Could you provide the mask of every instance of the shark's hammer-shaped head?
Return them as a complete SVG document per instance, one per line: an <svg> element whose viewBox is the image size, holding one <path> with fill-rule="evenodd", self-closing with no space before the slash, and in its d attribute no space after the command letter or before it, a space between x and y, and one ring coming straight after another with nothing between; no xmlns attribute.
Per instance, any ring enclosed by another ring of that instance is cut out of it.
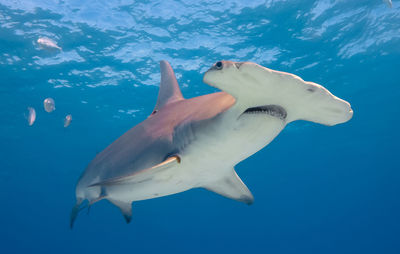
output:
<svg viewBox="0 0 400 254"><path fill-rule="evenodd" d="M281 72L272 70L251 62L217 61L205 74L203 80L207 84L220 89L234 96L236 100L236 108L244 113L267 113L270 115L276 116L288 122L300 119L311 121L327 125L334 125L340 123L346 122L351 119L353 112L348 102L340 99L332 94L325 88L315 83L303 81L300 77L289 73Z"/></svg>
<svg viewBox="0 0 400 254"><path fill-rule="evenodd" d="M218 61L206 72L203 78L204 82L212 86L220 89L232 95L236 98L254 97L254 93L259 89L256 82L249 82L249 78L254 79L249 71L250 68L257 65L256 64L249 62Z"/></svg>

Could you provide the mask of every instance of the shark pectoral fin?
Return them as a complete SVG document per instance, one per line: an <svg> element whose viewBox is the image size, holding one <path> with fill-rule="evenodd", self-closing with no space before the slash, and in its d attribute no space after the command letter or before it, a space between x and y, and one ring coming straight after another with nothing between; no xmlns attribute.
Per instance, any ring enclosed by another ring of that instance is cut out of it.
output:
<svg viewBox="0 0 400 254"><path fill-rule="evenodd" d="M175 155L168 158L162 162L152 167L138 171L135 171L134 173L123 176L112 178L92 184L88 187L98 186L102 186L122 184L142 182L147 180L147 179L151 178L157 173L165 170L175 166L179 164L181 160L179 156Z"/></svg>
<svg viewBox="0 0 400 254"><path fill-rule="evenodd" d="M247 187L242 181L236 173L233 168L225 177L208 185L204 186L205 189L209 190L228 198L243 202L249 205L254 202L254 198L250 191Z"/></svg>
<svg viewBox="0 0 400 254"><path fill-rule="evenodd" d="M132 216L132 202L129 202L112 199L108 199L111 203L118 207L123 215L126 221L126 223L130 223Z"/></svg>

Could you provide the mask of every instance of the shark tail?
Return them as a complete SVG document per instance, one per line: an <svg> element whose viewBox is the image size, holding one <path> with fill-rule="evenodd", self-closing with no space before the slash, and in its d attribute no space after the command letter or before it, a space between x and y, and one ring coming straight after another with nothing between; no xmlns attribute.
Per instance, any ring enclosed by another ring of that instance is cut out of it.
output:
<svg viewBox="0 0 400 254"><path fill-rule="evenodd" d="M73 207L70 214L70 228L72 229L74 225L74 223L80 211L87 207L87 205L82 206L84 199L80 198L78 199L77 199L76 203Z"/></svg>
<svg viewBox="0 0 400 254"><path fill-rule="evenodd" d="M91 199L80 197L82 196L77 197L77 200L71 211L70 216L70 227L72 230L75 221L80 211L81 211L86 208L88 208L88 212L89 214L90 207L95 203L106 198L107 198L106 189L103 187L101 187L99 196L96 198ZM87 202L85 202L83 201L87 200Z"/></svg>

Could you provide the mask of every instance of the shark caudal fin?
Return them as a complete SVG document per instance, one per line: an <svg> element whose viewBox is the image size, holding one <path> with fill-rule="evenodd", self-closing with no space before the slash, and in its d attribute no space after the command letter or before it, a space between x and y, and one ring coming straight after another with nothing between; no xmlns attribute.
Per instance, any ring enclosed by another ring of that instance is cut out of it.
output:
<svg viewBox="0 0 400 254"><path fill-rule="evenodd" d="M76 203L73 207L70 214L70 228L72 229L76 220L76 219L80 212L86 208L88 208L88 214L90 208L94 203L103 199L107 199L113 204L119 208L127 223L131 222L132 214L132 202L127 202L114 199L105 197L104 198L103 196L89 202L85 203L84 204L83 199L78 199Z"/></svg>
<svg viewBox="0 0 400 254"><path fill-rule="evenodd" d="M77 199L76 203L73 207L70 214L70 228L72 229L74 225L74 223L80 211L87 207L87 205L83 205L82 207L82 204L84 200L82 199Z"/></svg>
<svg viewBox="0 0 400 254"><path fill-rule="evenodd" d="M83 209L88 208L88 214L91 206L95 203L106 198L107 198L106 190L105 188L101 186L100 189L99 195L95 198L90 198L90 199L82 197L83 196L77 196L76 204L73 207L70 214L70 228L72 229L74 225L74 223L76 219L79 214Z"/></svg>
<svg viewBox="0 0 400 254"><path fill-rule="evenodd" d="M161 79L158 97L156 105L153 112L154 113L156 112L165 105L179 100L183 100L184 99L181 92L173 70L169 63L167 61L163 60L161 62L160 60Z"/></svg>
<svg viewBox="0 0 400 254"><path fill-rule="evenodd" d="M218 88L234 96L237 101L235 108L239 110L245 110L253 107L272 106L277 105L286 111L286 122L290 122L296 120L305 120L327 125L333 125L346 122L352 118L353 112L349 103L335 96L322 86L312 82L307 82L295 75L288 73L276 71L266 68L254 63L248 62L239 63L228 61L219 61L204 75L204 82L210 85Z"/></svg>

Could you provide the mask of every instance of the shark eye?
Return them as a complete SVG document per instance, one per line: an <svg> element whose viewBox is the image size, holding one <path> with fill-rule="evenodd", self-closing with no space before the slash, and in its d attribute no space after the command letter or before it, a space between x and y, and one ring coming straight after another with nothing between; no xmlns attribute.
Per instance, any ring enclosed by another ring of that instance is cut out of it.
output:
<svg viewBox="0 0 400 254"><path fill-rule="evenodd" d="M221 70L223 67L223 63L220 61L218 61L215 65L216 69Z"/></svg>

